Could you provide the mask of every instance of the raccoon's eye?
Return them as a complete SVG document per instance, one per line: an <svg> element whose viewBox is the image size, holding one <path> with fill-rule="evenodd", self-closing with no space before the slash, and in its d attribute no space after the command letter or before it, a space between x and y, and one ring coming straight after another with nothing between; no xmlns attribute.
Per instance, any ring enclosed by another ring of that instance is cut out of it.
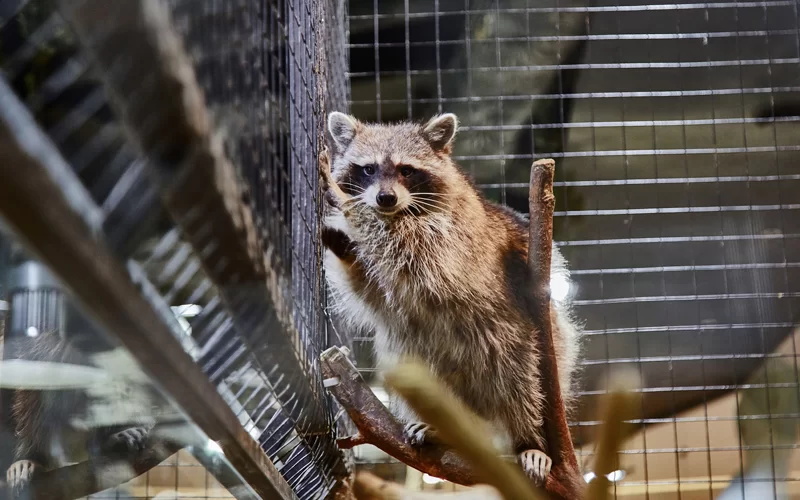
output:
<svg viewBox="0 0 800 500"><path fill-rule="evenodd" d="M400 172L403 177L407 177L411 176L414 172L413 168L409 166L405 166L401 167Z"/></svg>
<svg viewBox="0 0 800 500"><path fill-rule="evenodd" d="M373 175L375 172L375 167L371 165L367 165L363 167L363 169L364 173L369 176Z"/></svg>

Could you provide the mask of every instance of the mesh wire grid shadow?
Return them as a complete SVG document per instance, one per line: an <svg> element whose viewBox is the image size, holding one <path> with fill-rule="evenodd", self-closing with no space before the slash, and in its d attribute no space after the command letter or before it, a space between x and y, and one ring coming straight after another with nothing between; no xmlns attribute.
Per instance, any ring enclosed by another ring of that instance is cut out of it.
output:
<svg viewBox="0 0 800 500"><path fill-rule="evenodd" d="M571 420L585 470L591 471L591 438L601 383L612 368L632 365L644 377L641 412L633 422L647 428L626 444L619 461L627 476L616 485L616 494L625 498L712 498L744 467L745 480L766 486L764 499L785 490L798 494L797 436L798 382L794 328L800 305L800 128L800 25L796 1L646 3L638 0L377 0L349 2L351 111L359 118L372 121L423 120L441 111L457 113L462 125L453 154L490 198L526 212L530 163L538 157L556 158L555 237L572 269L571 299L586 328L581 401ZM370 335L356 338L356 354L366 378L375 374ZM740 418L767 430L761 442L736 424ZM764 454L766 469L752 476L749 467Z"/></svg>
<svg viewBox="0 0 800 500"><path fill-rule="evenodd" d="M161 305L195 304L201 313L188 319L191 335L183 338L186 349L191 353L300 498L324 498L345 472L350 459L335 447L337 407L322 388L317 359L327 345L349 345L349 339L332 328L324 310L325 294L321 279L318 221L316 157L323 140L325 109L345 109L348 97L344 37L345 5L336 1L193 2L178 0L168 2L174 25L188 52L214 118L226 137L225 146L247 188L248 200L278 278L276 291L290 305L289 318L278 318L294 327L293 332L265 328L262 311L252 311L252 303L231 301L230 293L249 294L247 290L230 291L205 271L202 252L185 241L162 207L151 168L130 143L111 107L91 55L83 51L72 28L59 11L59 2L42 0L0 2L1 31L0 69L91 194L104 216L104 237L122 259L135 258L130 268L143 285L142 292ZM122 50L116 70L125 72L127 54ZM253 338L253 332L265 333L265 338ZM225 269L224 254L217 264Z"/></svg>

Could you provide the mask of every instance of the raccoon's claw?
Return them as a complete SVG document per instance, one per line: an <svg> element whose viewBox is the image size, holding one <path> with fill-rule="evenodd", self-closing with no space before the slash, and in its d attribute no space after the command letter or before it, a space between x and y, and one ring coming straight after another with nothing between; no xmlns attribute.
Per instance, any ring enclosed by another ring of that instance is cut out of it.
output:
<svg viewBox="0 0 800 500"><path fill-rule="evenodd" d="M130 452L131 451L142 451L146 446L148 434L148 429L141 427L135 427L113 434L109 439L109 448L114 449L118 449Z"/></svg>
<svg viewBox="0 0 800 500"><path fill-rule="evenodd" d="M322 187L325 194L325 198L333 207L340 208L350 197L339 186L333 178L331 170L331 164L329 152L326 147L320 154L319 159L319 171L321 178Z"/></svg>
<svg viewBox="0 0 800 500"><path fill-rule="evenodd" d="M520 453L519 460L525 473L538 485L543 485L550 472L552 465L552 459L542 451L531 449Z"/></svg>
<svg viewBox="0 0 800 500"><path fill-rule="evenodd" d="M419 422L406 423L404 427L404 435L413 446L420 446L435 441L435 429L427 424Z"/></svg>
<svg viewBox="0 0 800 500"><path fill-rule="evenodd" d="M328 150L326 146L322 151L319 156L319 172L321 177L323 190L327 191L334 182L332 178L331 168L330 161L330 155Z"/></svg>
<svg viewBox="0 0 800 500"><path fill-rule="evenodd" d="M6 476L6 483L15 491L19 491L29 484L35 471L39 468L38 464L29 460L19 460L12 464L7 471Z"/></svg>

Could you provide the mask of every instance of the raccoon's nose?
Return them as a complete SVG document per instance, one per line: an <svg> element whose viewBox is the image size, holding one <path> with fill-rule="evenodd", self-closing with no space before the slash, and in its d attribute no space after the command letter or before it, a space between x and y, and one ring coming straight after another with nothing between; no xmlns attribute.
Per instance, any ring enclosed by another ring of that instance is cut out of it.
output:
<svg viewBox="0 0 800 500"><path fill-rule="evenodd" d="M397 196L392 192L381 191L376 197L377 204L383 208L391 208L395 206L397 202Z"/></svg>

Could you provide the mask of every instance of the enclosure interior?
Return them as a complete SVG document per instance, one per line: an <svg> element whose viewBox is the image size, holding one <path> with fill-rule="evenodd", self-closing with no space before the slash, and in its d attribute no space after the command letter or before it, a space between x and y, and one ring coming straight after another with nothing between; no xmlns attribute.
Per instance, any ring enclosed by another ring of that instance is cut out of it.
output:
<svg viewBox="0 0 800 500"><path fill-rule="evenodd" d="M175 217L163 201L168 169L131 138L131 127L102 86L111 79L133 82L122 102L148 92L153 82L130 69L150 66L122 49L118 60L133 63L102 66L85 47L57 2L48 0L1 0L0 5L0 64L3 79L71 174L64 190L78 186L87 194L84 209L100 215L97 248L106 249L143 285L139 293L150 302L298 498L324 498L348 471L349 456L336 448L334 438L352 430L323 388L317 357L329 345L350 345L352 333L330 324L322 276L316 159L324 143L324 117L338 109L368 121L423 120L438 112L456 112L461 123L454 156L489 198L526 212L531 161L548 156L556 160L555 238L572 269L572 284L553 286L553 293L571 300L586 329L580 402L570 419L583 471L591 474L598 403L607 374L616 367L633 367L645 380L635 424L645 427L624 443L614 484L615 497L705 499L745 488L729 482L743 470L747 485L771 497L781 491L800 498L797 425L800 410L795 327L800 296L800 112L800 20L796 0L653 4L632 0L327 0L165 2L243 190L242 202L257 224L255 233L275 280L246 290L225 277L231 263L230 241ZM227 495L203 465L184 451L118 490L99 495L148 497L179 492L209 499ZM367 446L355 449L360 466L399 481L407 474L406 468ZM374 366L371 335L355 337L354 352L359 369L382 397ZM7 249L14 238L3 232L1 316L13 305L8 277L22 256ZM85 346L114 346L114 332L91 331L97 337ZM201 200L192 200L201 217L215 216ZM167 396L163 407L180 413ZM30 325L15 332L24 339ZM276 301L289 306L274 312Z"/></svg>
<svg viewBox="0 0 800 500"><path fill-rule="evenodd" d="M351 112L368 121L424 120L439 112L456 112L461 123L454 156L489 198L527 213L529 168L534 159L548 157L556 159L555 238L572 269L572 287L554 287L554 293L569 295L585 328L581 402L570 420L584 470L591 473L596 413L606 375L616 367L633 367L646 381L636 422L647 426L624 444L614 493L621 498L716 498L745 464L761 465L746 475L766 498L781 490L799 496L797 444L798 388L795 333L800 287L800 179L798 129L800 70L798 4L792 1L654 3L610 0L378 0L349 2ZM397 479L405 469L368 446L358 452L365 467ZM375 375L371 337L355 339L361 370L370 379Z"/></svg>

